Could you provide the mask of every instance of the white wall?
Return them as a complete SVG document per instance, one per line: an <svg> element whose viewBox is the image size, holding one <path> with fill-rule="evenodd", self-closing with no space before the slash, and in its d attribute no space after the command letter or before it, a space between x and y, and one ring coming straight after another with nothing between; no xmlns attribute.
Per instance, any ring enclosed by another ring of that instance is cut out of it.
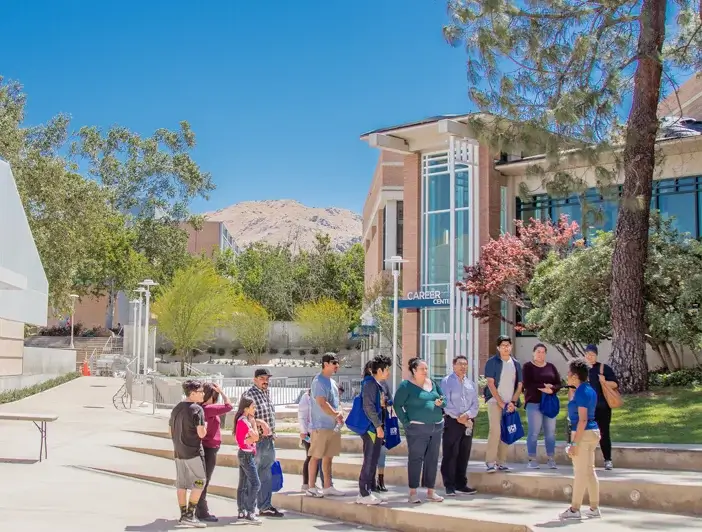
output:
<svg viewBox="0 0 702 532"><path fill-rule="evenodd" d="M253 378L254 373L257 368L264 367L270 371L274 377L302 377L313 376L319 373L321 368L319 366L311 367L291 367L259 366L253 365L249 366L243 365L236 366L232 365L216 364L192 364L195 369L208 374L220 374L226 378ZM163 374L168 375L179 374L180 370L180 363L164 363L158 362L158 371ZM337 375L361 378L361 370L359 366L355 368L340 368Z"/></svg>
<svg viewBox="0 0 702 532"><path fill-rule="evenodd" d="M515 341L513 354L519 361L523 363L531 360L534 345L538 343L544 343L547 347L547 360L555 365L563 378L567 373L567 367L568 363L560 353L551 345L541 341L535 337L517 337ZM598 360L607 363L609 362L609 356L611 352L611 341L607 340L598 345ZM647 354L648 368L653 369L663 367L663 363L658 355L651 349L647 345ZM693 367L697 365L694 355L688 351L682 353L684 367Z"/></svg>
<svg viewBox="0 0 702 532"><path fill-rule="evenodd" d="M74 350L66 349L36 348L25 347L23 359L23 374L0 377L0 392L28 387L56 378L75 371L75 363L76 355Z"/></svg>
<svg viewBox="0 0 702 532"><path fill-rule="evenodd" d="M37 325L46 325L48 304L48 283L9 164L0 159L0 319Z"/></svg>

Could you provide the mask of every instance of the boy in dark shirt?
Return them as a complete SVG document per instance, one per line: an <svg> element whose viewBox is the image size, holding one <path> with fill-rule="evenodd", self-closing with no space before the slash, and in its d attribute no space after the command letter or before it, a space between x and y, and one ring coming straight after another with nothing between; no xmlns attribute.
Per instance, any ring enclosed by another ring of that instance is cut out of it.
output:
<svg viewBox="0 0 702 532"><path fill-rule="evenodd" d="M203 450L201 440L206 436L206 429L203 408L197 403L203 401L204 393L203 385L200 381L192 380L186 380L183 384L183 390L186 398L173 408L169 422L170 433L173 441L176 477L177 498L181 513L180 524L197 528L203 528L207 526L195 516L196 508L206 482L206 475ZM187 493L190 489L190 498L188 502Z"/></svg>

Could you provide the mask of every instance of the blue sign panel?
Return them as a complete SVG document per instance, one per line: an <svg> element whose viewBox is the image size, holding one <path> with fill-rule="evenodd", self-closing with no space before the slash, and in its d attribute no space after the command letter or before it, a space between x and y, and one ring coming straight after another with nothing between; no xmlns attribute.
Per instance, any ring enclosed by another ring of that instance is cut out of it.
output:
<svg viewBox="0 0 702 532"><path fill-rule="evenodd" d="M450 307L449 294L445 292L435 291L420 291L418 292L411 292L407 293L406 298L398 301L398 309L404 309L435 308L446 307ZM392 307L392 300L391 303L391 309Z"/></svg>

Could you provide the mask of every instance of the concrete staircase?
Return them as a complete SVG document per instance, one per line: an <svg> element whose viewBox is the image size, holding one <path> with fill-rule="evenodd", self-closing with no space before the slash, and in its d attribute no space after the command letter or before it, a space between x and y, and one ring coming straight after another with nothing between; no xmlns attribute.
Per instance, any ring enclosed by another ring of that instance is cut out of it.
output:
<svg viewBox="0 0 702 532"><path fill-rule="evenodd" d="M404 532L452 531L466 528L489 532L533 531L559 526L557 516L568 504L572 486L572 469L560 444L557 456L558 470L526 470L524 445L517 444L510 450L514 472L488 475L484 469L485 441L476 441L469 470L471 484L479 490L478 496L447 499L444 503L409 506L406 501L406 448L404 444L389 454L385 475L390 491L386 496L387 504L374 507L354 505L361 462L361 441L357 436L344 436L341 456L334 460L333 473L335 487L349 493L347 497L316 499L304 496L299 490L302 480L301 473L305 457L297 434L279 434L276 442L277 454L285 475L285 487L273 497L276 507L292 511ZM702 447L666 448L655 446L617 445L614 452L616 470L598 471L604 519L587 521L588 531L669 530L702 530ZM150 445L115 445L118 449L141 456L152 456L147 469L141 460L139 467L132 467L126 459L123 466L104 471L172 486L175 474L172 462L172 448L167 432L139 432ZM231 435L226 434L218 458L218 466L210 492L236 499L238 463ZM442 489L440 473L436 487Z"/></svg>

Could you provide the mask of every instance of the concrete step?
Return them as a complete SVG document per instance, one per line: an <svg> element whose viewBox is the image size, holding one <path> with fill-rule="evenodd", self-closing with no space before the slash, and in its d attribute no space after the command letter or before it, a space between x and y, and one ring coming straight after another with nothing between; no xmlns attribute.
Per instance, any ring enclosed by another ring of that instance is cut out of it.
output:
<svg viewBox="0 0 702 532"><path fill-rule="evenodd" d="M702 445L673 445L614 444L612 454L613 462L617 468L636 469L657 469L673 471L689 471L702 472ZM276 448L298 449L300 441L299 434L278 432L276 442ZM509 447L508 461L512 463L527 463L526 443L521 441ZM342 453L362 453L362 440L357 436L342 436ZM487 445L487 440L474 440L470 458L484 462ZM555 461L561 465L570 465L571 461L565 453L566 442L557 442ZM404 440L399 446L389 452L393 456L406 456L408 451ZM541 441L538 447L539 460L544 464L547 458ZM222 434L223 443L230 445L235 444L232 434ZM602 453L596 452L596 465L603 467ZM167 431L149 434L158 437L169 438Z"/></svg>
<svg viewBox="0 0 702 532"><path fill-rule="evenodd" d="M677 513L702 516L702 480L695 472L650 471L619 468L613 471L598 471L601 501L609 506ZM471 462L468 469L470 483L481 492L508 496L527 497L556 501L567 501L572 491L573 468L562 466L557 470L544 469L528 470L521 465L509 473L487 473L483 463ZM343 454L334 459L334 479L358 480L362 462L362 454ZM278 449L276 455L285 473L301 475L305 460L304 450ZM389 456L385 472L386 483L404 485L407 481L407 458ZM147 447L119 446L121 449L171 459L174 453L168 440L156 440L154 445ZM231 468L239 467L236 451L233 447L225 446L218 455L218 465ZM443 488L440 472L437 476L437 488Z"/></svg>
<svg viewBox="0 0 702 532"><path fill-rule="evenodd" d="M559 528L563 526L557 517L559 512L567 507L567 502L556 502L483 494L446 500L440 504L427 503L415 506L407 505L407 488L390 485L385 504L372 507L360 507L354 503L357 492L357 482L335 478L334 483L336 488L346 493L345 497L314 498L303 496L299 490L302 480L301 476L285 473L283 490L273 495L273 504L280 509L385 529L406 532L454 532L458 530L478 530L482 532L535 532L548 528ZM587 520L588 532L626 532L638 530L671 530L702 531L702 519L687 516L603 507L603 519ZM174 482L175 469L171 461L154 458L145 459L144 455L127 453L119 466L97 467L92 469L172 486ZM225 471L216 470L209 490L212 494L236 499L236 487L238 483L238 471L229 469Z"/></svg>

